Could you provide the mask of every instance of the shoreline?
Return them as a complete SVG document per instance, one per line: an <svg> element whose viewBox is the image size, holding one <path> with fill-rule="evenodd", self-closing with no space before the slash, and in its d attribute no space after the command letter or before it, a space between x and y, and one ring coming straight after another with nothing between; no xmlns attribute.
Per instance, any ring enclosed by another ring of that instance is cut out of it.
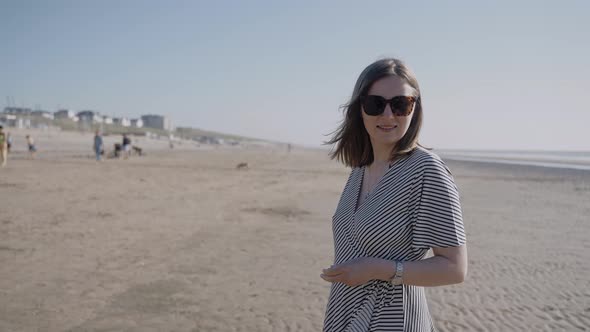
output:
<svg viewBox="0 0 590 332"><path fill-rule="evenodd" d="M520 159L490 158L484 158L461 156L456 156L448 155L440 158L448 160L471 162L480 163L489 163L507 165L516 165L548 168L569 169L584 171L590 171L590 164L584 163L583 162L577 163L570 163L552 162L543 160L535 159Z"/></svg>

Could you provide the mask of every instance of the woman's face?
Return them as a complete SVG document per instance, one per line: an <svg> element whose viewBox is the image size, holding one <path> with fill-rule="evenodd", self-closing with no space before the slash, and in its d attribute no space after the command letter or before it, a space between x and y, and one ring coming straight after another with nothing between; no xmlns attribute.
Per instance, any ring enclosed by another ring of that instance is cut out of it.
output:
<svg viewBox="0 0 590 332"><path fill-rule="evenodd" d="M397 116L392 113L391 107L388 102L382 114L375 116L367 115L362 107L362 117L365 128L370 137L373 147L384 146L391 148L405 135L410 125L414 110L407 116ZM375 82L368 91L368 95L373 95L380 96L388 100L396 96L417 96L416 90L398 76L387 76Z"/></svg>

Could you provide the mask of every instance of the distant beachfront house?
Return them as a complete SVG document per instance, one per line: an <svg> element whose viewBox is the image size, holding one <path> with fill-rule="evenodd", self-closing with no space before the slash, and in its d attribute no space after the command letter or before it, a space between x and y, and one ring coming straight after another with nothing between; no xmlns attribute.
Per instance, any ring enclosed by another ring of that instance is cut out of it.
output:
<svg viewBox="0 0 590 332"><path fill-rule="evenodd" d="M3 114L1 115L0 116L0 124L5 125L3 126L15 127L17 118L15 115L9 114Z"/></svg>
<svg viewBox="0 0 590 332"><path fill-rule="evenodd" d="M168 117L160 115L142 115L141 118L144 127L159 129L165 130L169 131L173 129L171 123L170 119Z"/></svg>
<svg viewBox="0 0 590 332"><path fill-rule="evenodd" d="M13 127L21 129L24 128L30 128L31 126L31 120L28 118L24 118L11 114L3 114L1 115L0 116L0 123L8 127Z"/></svg>
<svg viewBox="0 0 590 332"><path fill-rule="evenodd" d="M68 119L74 121L78 121L78 117L77 117L75 112L71 110L63 109L54 112L54 118L57 119Z"/></svg>
<svg viewBox="0 0 590 332"><path fill-rule="evenodd" d="M102 119L104 124L113 124L113 118L112 118L108 116L103 116Z"/></svg>
<svg viewBox="0 0 590 332"><path fill-rule="evenodd" d="M54 114L48 111L40 110L36 110L29 113L33 116L40 116L50 120L53 120L54 118Z"/></svg>
<svg viewBox="0 0 590 332"><path fill-rule="evenodd" d="M124 118L113 118L113 123L124 127L128 127L131 126L131 122L128 118L122 117Z"/></svg>
<svg viewBox="0 0 590 332"><path fill-rule="evenodd" d="M103 122L103 118L99 115L99 112L87 110L83 111L81 111L77 113L77 117L79 118L79 122L86 124L98 123L102 123Z"/></svg>
<svg viewBox="0 0 590 332"><path fill-rule="evenodd" d="M30 108L16 107L5 107L4 109L4 113L16 115L29 115L31 114L31 110Z"/></svg>
<svg viewBox="0 0 590 332"><path fill-rule="evenodd" d="M131 119L130 122L131 120L131 125L132 127L141 128L143 127L143 121L140 119Z"/></svg>

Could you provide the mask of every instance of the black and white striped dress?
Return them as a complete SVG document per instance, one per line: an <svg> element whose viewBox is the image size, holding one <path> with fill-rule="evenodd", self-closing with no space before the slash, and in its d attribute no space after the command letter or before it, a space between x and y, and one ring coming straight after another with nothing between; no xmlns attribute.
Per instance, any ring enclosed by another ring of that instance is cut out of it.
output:
<svg viewBox="0 0 590 332"><path fill-rule="evenodd" d="M451 173L440 158L428 150L418 147L409 154L395 162L387 171L365 201L357 207L365 167L354 168L349 176L333 218L333 232L335 248L335 265L360 257L375 257L391 260L416 261L424 258L430 248L462 246L466 241L458 192ZM423 287L407 285L394 285L380 280L372 280L354 288L338 282L332 284L323 329L330 332L356 331L435 331L428 308Z"/></svg>

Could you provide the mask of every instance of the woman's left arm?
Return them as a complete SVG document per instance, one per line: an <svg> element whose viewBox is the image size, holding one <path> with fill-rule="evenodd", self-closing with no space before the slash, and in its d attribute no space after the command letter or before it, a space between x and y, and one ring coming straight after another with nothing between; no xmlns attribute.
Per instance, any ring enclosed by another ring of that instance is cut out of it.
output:
<svg viewBox="0 0 590 332"><path fill-rule="evenodd" d="M458 247L438 248L433 248L434 256L423 260L415 261L407 261L403 262L404 269L403 274L403 284L419 286L438 286L462 283L466 277L468 262L466 244ZM395 274L395 262L386 260L379 260L374 263L374 267L376 279L387 281Z"/></svg>
<svg viewBox="0 0 590 332"><path fill-rule="evenodd" d="M403 261L404 268L403 275L403 284L428 287L455 284L463 282L466 276L468 263L466 245L462 245L457 247L437 248L433 248L434 256L423 260L415 261ZM350 286L357 286L365 283L372 279L376 279L386 281L390 281L396 270L394 261L369 257L363 257L323 270L321 277L325 280L331 282L340 282Z"/></svg>

